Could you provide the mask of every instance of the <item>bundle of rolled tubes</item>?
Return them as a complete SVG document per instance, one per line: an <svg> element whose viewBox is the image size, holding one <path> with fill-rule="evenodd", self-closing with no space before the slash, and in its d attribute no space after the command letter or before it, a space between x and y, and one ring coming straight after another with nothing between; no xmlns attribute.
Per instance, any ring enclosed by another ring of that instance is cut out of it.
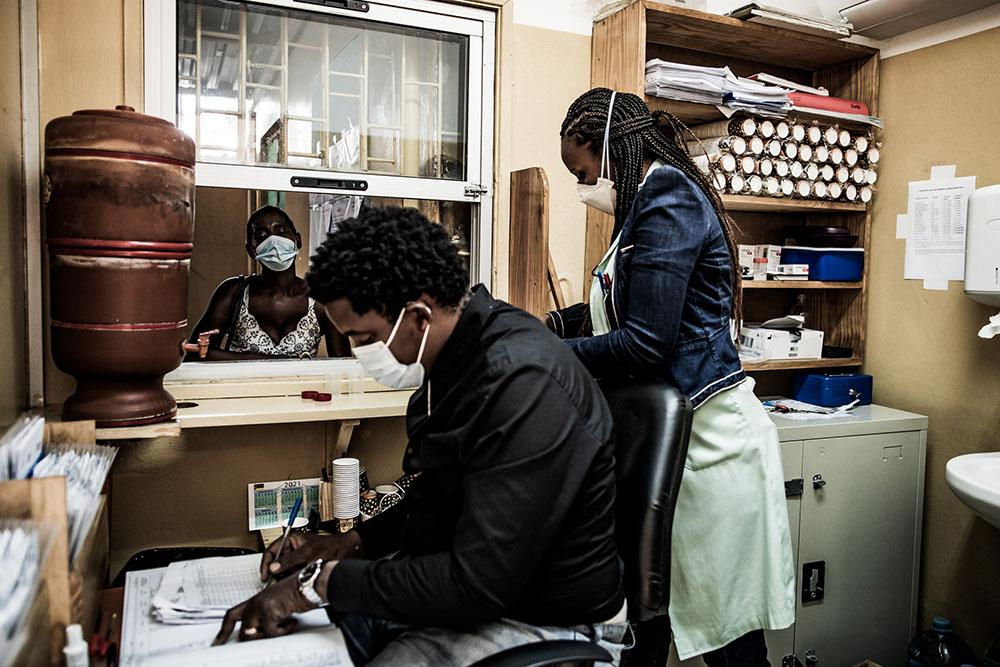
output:
<svg viewBox="0 0 1000 667"><path fill-rule="evenodd" d="M861 131L830 125L758 118L744 116L690 127L695 138L687 142L688 151L699 168L709 176L715 188L725 194L870 203L877 180L877 167L880 156L880 145L869 131Z"/></svg>

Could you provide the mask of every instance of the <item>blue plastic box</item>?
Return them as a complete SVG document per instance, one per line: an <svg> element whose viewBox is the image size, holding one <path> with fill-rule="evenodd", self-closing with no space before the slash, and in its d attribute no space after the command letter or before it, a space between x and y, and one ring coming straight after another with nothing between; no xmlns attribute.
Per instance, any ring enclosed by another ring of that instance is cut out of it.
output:
<svg viewBox="0 0 1000 667"><path fill-rule="evenodd" d="M864 249L842 248L812 248L796 246L787 246L782 249L781 264L809 264L809 279L819 281L832 281L855 282L862 280L864 264Z"/></svg>
<svg viewBox="0 0 1000 667"><path fill-rule="evenodd" d="M869 405L872 401L873 380L872 376L858 373L834 374L800 373L794 377L794 398L799 401L825 407L837 407L851 403L856 398L860 398L859 405Z"/></svg>

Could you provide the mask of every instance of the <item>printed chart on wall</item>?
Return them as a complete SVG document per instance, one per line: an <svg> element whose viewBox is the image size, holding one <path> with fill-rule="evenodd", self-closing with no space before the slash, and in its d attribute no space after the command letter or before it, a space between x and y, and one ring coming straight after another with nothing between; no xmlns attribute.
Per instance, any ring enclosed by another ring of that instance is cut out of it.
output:
<svg viewBox="0 0 1000 667"><path fill-rule="evenodd" d="M924 280L924 289L947 290L949 280L964 280L966 223L969 197L975 189L976 177L955 177L956 166L932 166L930 180L909 182L907 213L897 216L897 238L906 240L904 279Z"/></svg>

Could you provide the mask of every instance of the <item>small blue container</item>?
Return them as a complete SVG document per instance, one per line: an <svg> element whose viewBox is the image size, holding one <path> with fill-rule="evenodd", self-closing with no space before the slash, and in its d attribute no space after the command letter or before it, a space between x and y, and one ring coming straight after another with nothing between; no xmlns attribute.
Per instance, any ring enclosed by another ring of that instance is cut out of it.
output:
<svg viewBox="0 0 1000 667"><path fill-rule="evenodd" d="M824 407L837 407L848 404L859 398L859 405L869 405L872 401L873 380L872 376L858 373L834 374L800 373L795 376L793 385L794 389L793 396L795 400Z"/></svg>
<svg viewBox="0 0 1000 667"><path fill-rule="evenodd" d="M781 264L809 264L809 280L824 281L856 282L862 280L864 264L864 249L834 248L810 248L795 246L787 246L782 249Z"/></svg>

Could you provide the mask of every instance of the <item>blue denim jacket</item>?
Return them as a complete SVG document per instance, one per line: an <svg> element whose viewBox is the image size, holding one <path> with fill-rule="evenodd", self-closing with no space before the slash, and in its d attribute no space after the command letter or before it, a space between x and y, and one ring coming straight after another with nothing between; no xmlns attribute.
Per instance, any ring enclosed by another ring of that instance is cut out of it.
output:
<svg viewBox="0 0 1000 667"><path fill-rule="evenodd" d="M654 377L673 383L697 406L717 393L742 381L745 377L731 333L730 316L732 300L731 261L721 224L708 199L694 182L674 167L666 166L653 171L642 186L623 225L616 258L615 279L605 299L612 331L606 335L590 336L588 305L580 304L549 313L550 327L563 338L595 377Z"/></svg>

